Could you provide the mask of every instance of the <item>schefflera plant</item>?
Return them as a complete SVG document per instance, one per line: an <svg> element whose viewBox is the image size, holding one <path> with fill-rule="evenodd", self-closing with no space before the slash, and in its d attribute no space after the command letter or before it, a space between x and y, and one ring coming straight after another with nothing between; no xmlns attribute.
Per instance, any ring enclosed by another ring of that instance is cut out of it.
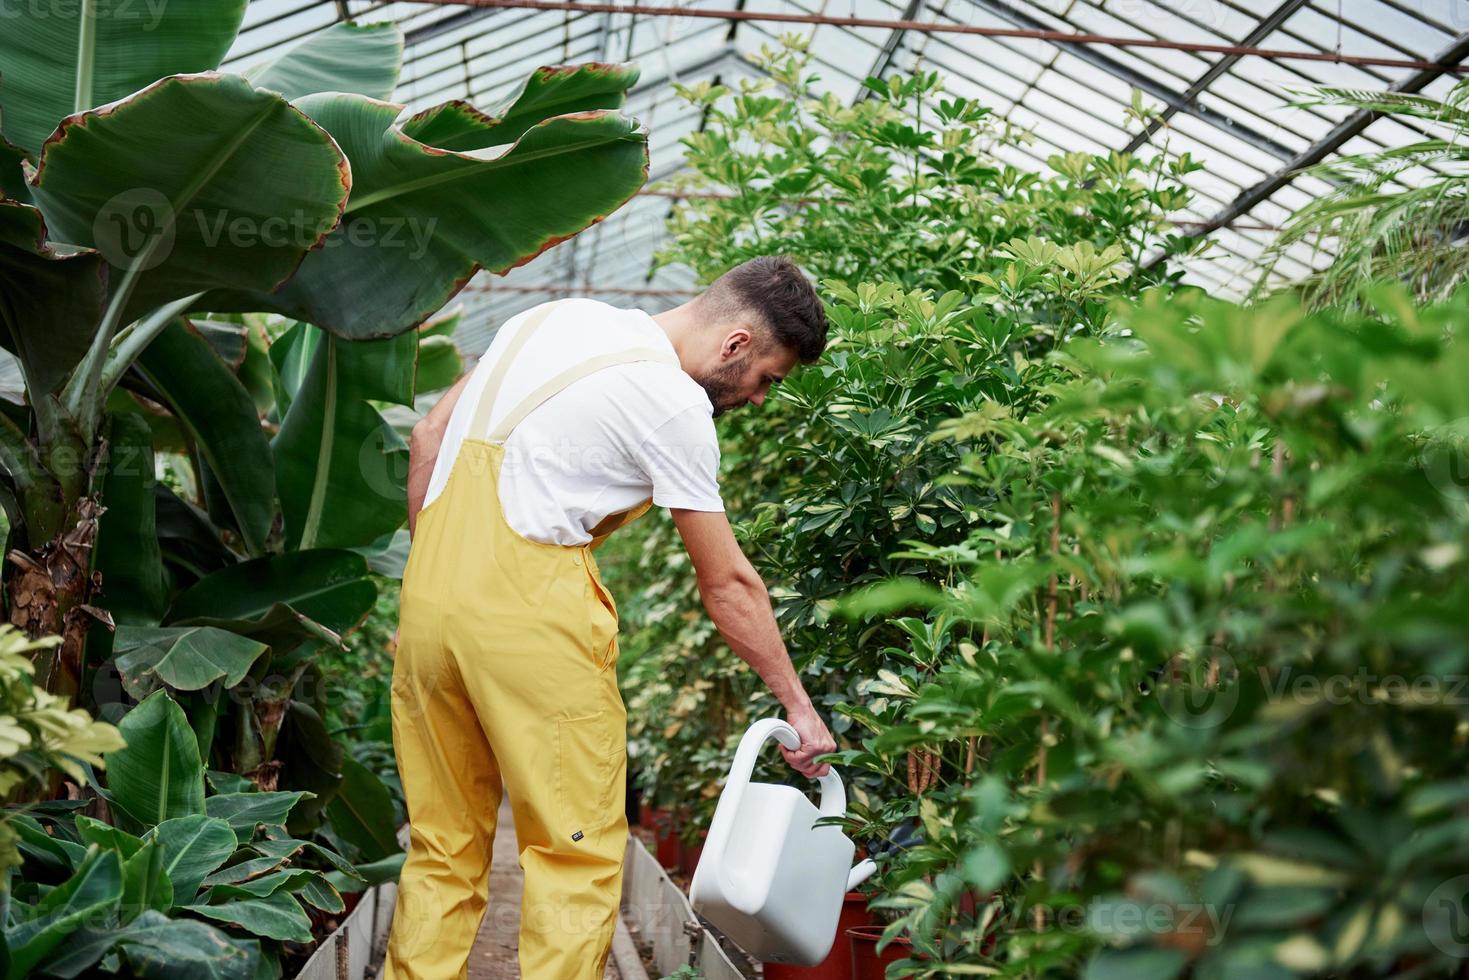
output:
<svg viewBox="0 0 1469 980"><path fill-rule="evenodd" d="M951 568L950 582L896 581L851 601L862 623L903 611L947 638L953 654L890 667L869 689L870 733L845 761L882 770L897 751L938 741L952 746L919 808L925 839L889 867L891 930L916 944L912 968L1105 978L1381 976L1452 976L1462 967L1466 861L1462 759L1469 742L1469 632L1462 621L1469 512L1452 467L1463 463L1466 293L1420 310L1396 287L1364 290L1359 311L1307 313L1290 299L1250 308L1208 299L1195 291L1147 295L1102 336L1073 340L1055 360L1062 372L1046 404L1024 414L976 411L943 426L936 437L968 451L961 480L990 499L963 549L915 542L912 551Z"/></svg>
<svg viewBox="0 0 1469 980"><path fill-rule="evenodd" d="M905 665L935 669L981 638L949 623L929 623L920 608L859 624L832 615L841 597L854 588L904 575L935 585L955 582L954 569L910 542L961 553L991 495L955 479L963 453L952 441L931 438L937 425L968 412L1021 415L1048 401L1048 389L1067 375L1050 353L1072 337L1108 330L1108 302L1150 286L1168 287L1175 275L1167 258L1196 246L1171 232L1167 213L1188 203L1184 180L1198 165L1185 157L1071 154L1054 156L1038 174L1001 162L1002 151L1027 140L974 101L948 96L938 74L872 79L854 104L821 92L800 41L757 58L767 78L684 90L708 123L685 141L692 170L675 183L692 196L676 205L663 261L690 266L706 282L747 258L779 249L818 279L832 330L824 359L792 374L760 409L721 419L726 501L743 542L775 594L780 624L810 690L845 745L859 744L868 730L867 704L881 715L886 676ZM746 718L779 712L711 630L694 637L688 621L701 615L668 546L650 537L647 550L633 557L647 602L631 604L629 648L649 658L629 672L633 724L645 758L659 760L652 784L660 798L695 800L705 821L731 749L700 755L684 747L738 735ZM919 800L940 771L946 783L973 764L967 736L906 743L848 771L862 833L880 837L917 815ZM1145 269L1137 258L1161 248L1166 261ZM693 668L713 662L713 677Z"/></svg>

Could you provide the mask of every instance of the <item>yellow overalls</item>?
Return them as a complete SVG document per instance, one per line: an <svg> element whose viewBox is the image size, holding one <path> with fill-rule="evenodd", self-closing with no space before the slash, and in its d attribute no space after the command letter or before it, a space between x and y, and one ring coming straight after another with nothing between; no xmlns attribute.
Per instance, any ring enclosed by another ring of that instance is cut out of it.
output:
<svg viewBox="0 0 1469 980"><path fill-rule="evenodd" d="M508 434L530 411L577 379L609 365L645 360L679 363L672 353L649 348L615 352L578 363L546 382L489 431L489 413L516 354L555 304L533 310L494 367L442 493L420 511L401 586L399 640L392 681L391 713L395 752L407 804L412 839L401 875L384 976L389 980L461 978L487 903L488 875L502 780L510 796L524 878L518 959L523 980L601 980L618 913L625 846L626 714L617 685L617 612L591 553L609 533L647 510L650 502L601 522L588 546L563 546L530 541L507 525L497 492Z"/></svg>

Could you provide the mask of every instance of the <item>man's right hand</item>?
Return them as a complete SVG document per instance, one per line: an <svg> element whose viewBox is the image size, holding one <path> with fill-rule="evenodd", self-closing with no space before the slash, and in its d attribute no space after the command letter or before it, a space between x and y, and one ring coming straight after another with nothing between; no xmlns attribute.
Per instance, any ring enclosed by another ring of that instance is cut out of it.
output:
<svg viewBox="0 0 1469 980"><path fill-rule="evenodd" d="M804 775L814 778L820 778L829 772L831 766L827 763L816 764L812 761L815 757L835 751L837 747L833 737L825 724L813 708L787 712L787 720L799 734L801 743L799 749L791 750L781 745L782 753L789 764Z"/></svg>
<svg viewBox="0 0 1469 980"><path fill-rule="evenodd" d="M738 545L725 513L669 508L694 566L705 607L730 648L759 674L777 700L787 708L787 719L801 737L801 746L795 750L781 749L789 763L805 775L818 778L829 772L829 764L814 764L813 757L837 750L835 741L810 702L782 641L766 587Z"/></svg>

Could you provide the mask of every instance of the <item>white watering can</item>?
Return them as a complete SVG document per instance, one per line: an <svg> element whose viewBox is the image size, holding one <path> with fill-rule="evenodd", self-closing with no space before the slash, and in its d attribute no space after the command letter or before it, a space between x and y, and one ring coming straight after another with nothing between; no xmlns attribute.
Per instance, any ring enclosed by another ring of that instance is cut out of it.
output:
<svg viewBox="0 0 1469 980"><path fill-rule="evenodd" d="M800 736L790 724L774 717L756 721L742 737L712 819L690 887L692 907L754 957L765 962L812 966L825 959L833 944L844 895L874 873L877 867L870 858L852 866L856 846L837 825L812 826L818 817L845 815L846 801L842 782L834 767L820 779L820 808L813 806L802 791L792 786L751 782L755 762L766 740L773 737L792 750L800 747Z"/></svg>

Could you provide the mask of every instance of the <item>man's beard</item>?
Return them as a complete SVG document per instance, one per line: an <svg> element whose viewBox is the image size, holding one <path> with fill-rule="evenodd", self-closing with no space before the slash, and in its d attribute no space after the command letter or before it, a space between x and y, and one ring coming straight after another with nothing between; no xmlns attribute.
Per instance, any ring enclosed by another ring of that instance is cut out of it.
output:
<svg viewBox="0 0 1469 980"><path fill-rule="evenodd" d="M744 365L740 363L726 363L716 368L703 377L695 377L696 382L703 388L713 406L713 416L717 417L727 410L736 407L738 401L735 393L738 389L740 379L744 372Z"/></svg>

